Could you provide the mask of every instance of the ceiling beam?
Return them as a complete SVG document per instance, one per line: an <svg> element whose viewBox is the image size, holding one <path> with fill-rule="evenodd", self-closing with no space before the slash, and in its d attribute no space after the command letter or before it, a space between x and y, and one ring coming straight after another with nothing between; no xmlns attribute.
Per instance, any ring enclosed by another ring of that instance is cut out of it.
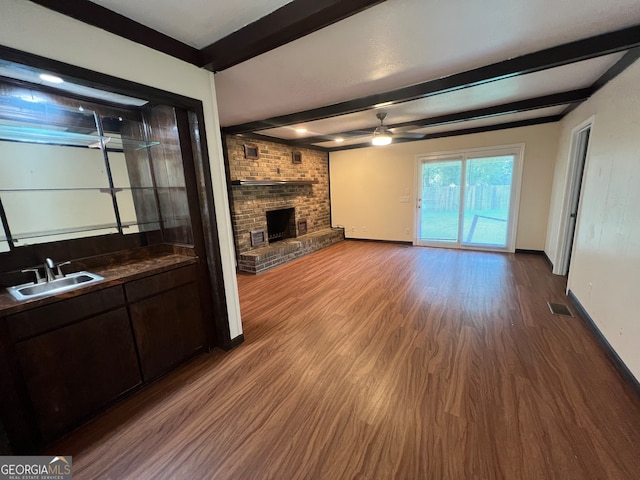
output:
<svg viewBox="0 0 640 480"><path fill-rule="evenodd" d="M430 126L474 120L493 116L517 113L587 100L591 94L591 88L584 88L575 90L522 100L499 105L442 115L421 120L404 122L387 126L390 128L410 128L413 130Z"/></svg>
<svg viewBox="0 0 640 480"><path fill-rule="evenodd" d="M606 85L610 81L624 71L640 57L640 46L635 48L631 49L619 60L602 75L599 78L591 87L592 91L592 94L596 92Z"/></svg>
<svg viewBox="0 0 640 480"><path fill-rule="evenodd" d="M307 35L385 1L386 0L294 0L262 18L200 50L88 0L31 0L32 2L85 23L193 64L215 72L220 71Z"/></svg>
<svg viewBox="0 0 640 480"><path fill-rule="evenodd" d="M485 126L440 132L425 135L422 139L394 139L392 144L410 142L414 141L465 135L501 130L513 128L557 122L562 119L562 115L550 116L510 122ZM327 148L327 151L331 152L369 147L373 146L370 142L357 144Z"/></svg>
<svg viewBox="0 0 640 480"><path fill-rule="evenodd" d="M511 77L528 74L629 49L640 46L640 24L625 29L599 35L550 48L445 77L402 88L300 112L227 127L224 129L229 133L241 133L297 124L371 109L376 105L389 102L400 103L483 84Z"/></svg>
<svg viewBox="0 0 640 480"><path fill-rule="evenodd" d="M632 64L640 57L640 47L636 47L626 52L624 56L619 60L595 81L591 86L591 93L592 95L603 87L621 73ZM575 102L567 106L567 107L562 113L563 117L579 106L581 102Z"/></svg>
<svg viewBox="0 0 640 480"><path fill-rule="evenodd" d="M32 2L85 23L99 28L132 41L146 46L192 64L197 65L201 63L199 50L120 14L87 0L31 0Z"/></svg>
<svg viewBox="0 0 640 480"><path fill-rule="evenodd" d="M426 127L475 120L488 117L509 114L585 101L593 93L589 87L565 92L487 107L448 114L389 125L386 127L392 129L404 129L411 131ZM348 138L363 134L364 130L356 130L347 132L296 139L291 141L298 144L310 144L333 140L338 137ZM372 134L373 128L367 133Z"/></svg>
<svg viewBox="0 0 640 480"><path fill-rule="evenodd" d="M284 6L231 34L206 47L201 50L202 60L201 66L215 72L223 70L314 32L380 3L385 0L294 0Z"/></svg>

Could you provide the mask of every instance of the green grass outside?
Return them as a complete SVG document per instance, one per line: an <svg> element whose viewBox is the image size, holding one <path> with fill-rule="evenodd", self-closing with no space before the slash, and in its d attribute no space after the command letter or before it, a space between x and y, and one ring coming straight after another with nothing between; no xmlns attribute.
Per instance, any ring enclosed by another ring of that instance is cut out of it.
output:
<svg viewBox="0 0 640 480"><path fill-rule="evenodd" d="M462 244L477 244L501 247L506 246L507 237L508 215L508 210L477 210L473 211L465 211L463 219L463 229ZM422 206L422 219L420 235L420 239L424 241L448 241L455 242L457 238L459 214L458 210L440 211L431 211ZM478 217L472 233L471 230L476 214Z"/></svg>

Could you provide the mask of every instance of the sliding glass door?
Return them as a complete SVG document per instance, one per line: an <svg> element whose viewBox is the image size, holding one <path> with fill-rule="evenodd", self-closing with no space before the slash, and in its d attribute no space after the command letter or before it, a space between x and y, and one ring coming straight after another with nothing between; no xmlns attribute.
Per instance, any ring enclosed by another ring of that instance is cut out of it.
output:
<svg viewBox="0 0 640 480"><path fill-rule="evenodd" d="M423 161L421 170L422 190L419 211L421 215L419 223L420 238L421 242L433 243L454 244L458 242L460 227L461 188L462 168L463 164L462 159L453 158L444 160Z"/></svg>
<svg viewBox="0 0 640 480"><path fill-rule="evenodd" d="M416 244L420 245L513 251L515 243L515 227L520 178L521 146L483 151L468 151L418 158L419 198L416 222L417 239Z"/></svg>

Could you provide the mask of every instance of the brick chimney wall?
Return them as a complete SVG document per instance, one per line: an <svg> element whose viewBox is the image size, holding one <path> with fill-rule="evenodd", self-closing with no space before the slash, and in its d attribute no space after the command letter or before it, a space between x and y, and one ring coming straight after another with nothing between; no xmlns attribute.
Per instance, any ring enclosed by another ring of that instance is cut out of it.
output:
<svg viewBox="0 0 640 480"><path fill-rule="evenodd" d="M253 230L266 229L266 211L284 208L295 208L296 223L301 220L307 220L307 234L330 228L330 215L328 153L311 149L295 147L270 141L251 139L229 135L225 138L231 180L316 180L318 184L301 186L293 185L261 186L231 186L232 194L230 203L236 250L238 255L251 250L250 232ZM257 145L259 154L259 159L245 158L243 145ZM302 159L300 164L293 163L293 152L300 152Z"/></svg>

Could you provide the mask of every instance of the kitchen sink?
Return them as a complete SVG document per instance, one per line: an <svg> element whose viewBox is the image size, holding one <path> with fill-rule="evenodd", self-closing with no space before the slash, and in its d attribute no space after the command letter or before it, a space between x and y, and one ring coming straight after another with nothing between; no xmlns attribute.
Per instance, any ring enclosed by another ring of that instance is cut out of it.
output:
<svg viewBox="0 0 640 480"><path fill-rule="evenodd" d="M86 271L79 271L81 272L70 273L63 277L46 282L38 283L29 283L6 288L10 294L18 300L25 300L41 296L55 294L75 289L76 288L103 280L103 277Z"/></svg>

